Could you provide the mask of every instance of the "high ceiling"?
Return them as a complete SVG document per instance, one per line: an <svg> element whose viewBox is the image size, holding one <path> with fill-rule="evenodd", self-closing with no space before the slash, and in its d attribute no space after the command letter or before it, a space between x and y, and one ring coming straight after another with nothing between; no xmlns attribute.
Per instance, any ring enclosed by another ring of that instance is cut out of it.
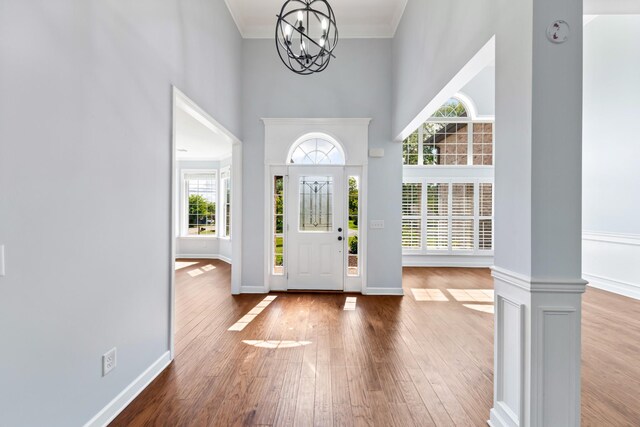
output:
<svg viewBox="0 0 640 427"><path fill-rule="evenodd" d="M392 37L402 16L407 0L329 0L335 14L341 38ZM230 11L243 37L248 38L273 38L275 33L276 16L280 11L285 0L225 0Z"/></svg>
<svg viewBox="0 0 640 427"><path fill-rule="evenodd" d="M219 160L230 157L232 153L232 145L225 136L202 123L199 119L193 116L187 111L181 108L176 108L176 147L178 160Z"/></svg>

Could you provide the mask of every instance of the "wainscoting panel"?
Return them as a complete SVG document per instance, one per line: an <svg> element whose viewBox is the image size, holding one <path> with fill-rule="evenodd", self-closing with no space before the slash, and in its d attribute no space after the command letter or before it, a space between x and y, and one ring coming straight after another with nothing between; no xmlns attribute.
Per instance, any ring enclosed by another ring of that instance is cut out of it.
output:
<svg viewBox="0 0 640 427"><path fill-rule="evenodd" d="M595 232L583 232L583 278L588 281L590 286L640 300L640 235L603 233Z"/></svg>

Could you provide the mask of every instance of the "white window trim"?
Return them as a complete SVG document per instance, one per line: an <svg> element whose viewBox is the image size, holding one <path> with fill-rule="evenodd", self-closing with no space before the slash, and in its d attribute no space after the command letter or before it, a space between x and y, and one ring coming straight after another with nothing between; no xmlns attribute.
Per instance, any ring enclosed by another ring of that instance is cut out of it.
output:
<svg viewBox="0 0 640 427"><path fill-rule="evenodd" d="M220 169L218 182L219 194L219 205L220 209L216 209L216 221L219 226L216 231L218 238L225 240L231 240L231 228L228 235L226 235L227 201L227 194L224 182L231 180L231 164Z"/></svg>
<svg viewBox="0 0 640 427"><path fill-rule="evenodd" d="M440 168L444 167L461 168L470 167L468 166L483 168L494 168L494 165L473 165L473 124L485 124L489 123L493 125L493 154L495 160L495 121L488 119L474 119L467 117L458 117L452 118L449 117L445 118L430 118L418 127L418 165L403 165L403 167L416 168ZM424 165L424 129L423 125L427 123L463 123L468 124L467 129L468 136L467 149L467 165Z"/></svg>
<svg viewBox="0 0 640 427"><path fill-rule="evenodd" d="M216 182L216 200L219 200L219 193L220 182L218 169L181 169L180 190L180 234L179 238L184 239L205 239L214 240L219 238L219 206L216 207L216 233L213 235L188 235L188 198L188 193L186 176L192 174L214 174Z"/></svg>

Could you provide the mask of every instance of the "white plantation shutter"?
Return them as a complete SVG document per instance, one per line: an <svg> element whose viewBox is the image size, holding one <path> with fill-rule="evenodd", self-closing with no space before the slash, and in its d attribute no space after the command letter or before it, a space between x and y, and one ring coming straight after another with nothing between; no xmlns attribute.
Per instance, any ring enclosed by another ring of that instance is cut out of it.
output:
<svg viewBox="0 0 640 427"><path fill-rule="evenodd" d="M451 212L451 246L452 250L474 250L474 183L452 183Z"/></svg>
<svg viewBox="0 0 640 427"><path fill-rule="evenodd" d="M492 250L493 248L493 183L479 183L479 211L478 250Z"/></svg>
<svg viewBox="0 0 640 427"><path fill-rule="evenodd" d="M449 213L449 185L446 183L427 183L427 190L426 227L426 245L428 250L447 250L449 246L449 232L448 228L449 221L448 217Z"/></svg>
<svg viewBox="0 0 640 427"><path fill-rule="evenodd" d="M493 184L489 182L452 182L448 180L441 182L430 182L425 178L423 182L403 183L402 216L402 242L403 248L411 250L413 255L418 250L426 254L431 252L454 253L465 255L482 254L493 250ZM424 190L425 207L421 209L420 202Z"/></svg>
<svg viewBox="0 0 640 427"><path fill-rule="evenodd" d="M406 248L418 249L421 247L422 209L422 183L403 183L402 200L402 246Z"/></svg>
<svg viewBox="0 0 640 427"><path fill-rule="evenodd" d="M452 249L455 250L473 250L474 246L474 219L452 219L451 231Z"/></svg>

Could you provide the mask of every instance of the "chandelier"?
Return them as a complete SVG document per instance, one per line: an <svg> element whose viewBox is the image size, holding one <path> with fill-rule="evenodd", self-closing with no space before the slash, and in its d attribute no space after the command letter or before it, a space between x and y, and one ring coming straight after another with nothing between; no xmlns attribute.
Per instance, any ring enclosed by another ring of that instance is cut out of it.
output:
<svg viewBox="0 0 640 427"><path fill-rule="evenodd" d="M335 57L332 53L338 41L338 32L334 13L327 0L287 0L284 4L279 15L277 15L276 36L276 45L279 56L285 66L297 74L308 75L323 71L328 65L331 58Z"/></svg>

